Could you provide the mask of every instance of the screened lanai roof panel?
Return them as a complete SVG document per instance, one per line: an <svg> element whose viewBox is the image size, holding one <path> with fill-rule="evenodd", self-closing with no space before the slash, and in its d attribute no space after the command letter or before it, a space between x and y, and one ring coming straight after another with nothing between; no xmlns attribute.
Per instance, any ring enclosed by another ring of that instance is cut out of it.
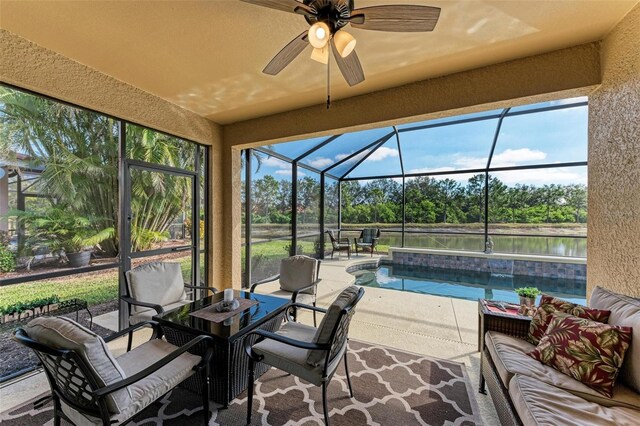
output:
<svg viewBox="0 0 640 426"><path fill-rule="evenodd" d="M372 148L369 148L357 154L340 164L328 170L328 173L339 178L340 178L345 174L363 158L369 154L372 150Z"/></svg>
<svg viewBox="0 0 640 426"><path fill-rule="evenodd" d="M394 130L389 127L387 128L380 128L343 134L303 159L300 162L322 170L327 168L390 133ZM335 175L333 171L330 172Z"/></svg>
<svg viewBox="0 0 640 426"><path fill-rule="evenodd" d="M296 158L320 144L329 138L329 136L301 140L270 145L265 147L292 160Z"/></svg>
<svg viewBox="0 0 640 426"><path fill-rule="evenodd" d="M510 109L509 113L528 111L534 110L536 109L545 108L564 105L568 105L578 103L583 103L588 101L588 97L578 97L574 98L564 99L558 100L545 102L526 105L517 106Z"/></svg>
<svg viewBox="0 0 640 426"><path fill-rule="evenodd" d="M498 120L494 118L489 120L474 121L465 123L400 132L400 140L405 172L407 174L477 169L486 167Z"/></svg>
<svg viewBox="0 0 640 426"><path fill-rule="evenodd" d="M386 143L370 154L367 158L345 177L352 178L363 178L375 176L385 176L402 175L402 169L400 163L400 157L396 138L394 134Z"/></svg>
<svg viewBox="0 0 640 426"><path fill-rule="evenodd" d="M396 126L396 127L400 133L413 129L428 126L443 124L460 121L480 119L487 119L499 117L502 112L502 109L498 110L492 110L462 115L457 115L443 118L411 123Z"/></svg>
<svg viewBox="0 0 640 426"><path fill-rule="evenodd" d="M491 163L491 167L507 167L534 164L545 164L587 161L588 129L588 106L576 107L505 117L501 129Z"/></svg>

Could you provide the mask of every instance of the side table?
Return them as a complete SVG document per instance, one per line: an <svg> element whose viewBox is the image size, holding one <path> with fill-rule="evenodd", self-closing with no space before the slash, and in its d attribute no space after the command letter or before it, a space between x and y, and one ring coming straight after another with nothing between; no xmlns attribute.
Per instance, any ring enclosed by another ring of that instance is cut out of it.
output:
<svg viewBox="0 0 640 426"><path fill-rule="evenodd" d="M483 361L485 345L484 341L485 335L488 331L495 331L519 338L524 338L528 335L531 320L531 316L519 314L518 309L510 309L508 303L504 311L491 305L504 302L493 301L484 299L478 299L478 350L481 354L481 366ZM486 394L484 377L480 373L479 393Z"/></svg>

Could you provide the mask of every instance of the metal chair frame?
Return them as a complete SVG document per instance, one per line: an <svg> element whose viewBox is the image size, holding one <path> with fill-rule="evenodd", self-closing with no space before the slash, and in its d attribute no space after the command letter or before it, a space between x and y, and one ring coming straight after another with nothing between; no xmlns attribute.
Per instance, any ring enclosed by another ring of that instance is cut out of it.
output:
<svg viewBox="0 0 640 426"><path fill-rule="evenodd" d="M154 309L158 315L159 314L164 312L164 308L160 305L150 303L137 300L132 297L131 298L129 281L126 273L124 273L125 289L126 295L120 297L120 299L127 303L128 311L131 317L132 305ZM194 286L184 282L184 287L191 290L189 293L193 294L193 290L208 290L214 294L218 291L215 287L203 286ZM127 351L131 350L133 331L128 335ZM165 263L163 262L149 262L149 263L136 267L144 266L153 263ZM130 271L135 271L135 268Z"/></svg>
<svg viewBox="0 0 640 426"><path fill-rule="evenodd" d="M378 241L380 237L381 233L380 228L368 228L371 229L376 229L375 237L373 237L371 243L367 243L361 242L364 236L364 230L362 230L359 238L354 239L354 243L356 255L358 254L358 247L360 247L364 250L365 248L369 248L372 256L375 249L376 254L379 254L377 247Z"/></svg>
<svg viewBox="0 0 640 426"><path fill-rule="evenodd" d="M30 338L24 329L20 328L15 331L13 339L19 343L33 350L41 361L51 389L54 408L54 426L60 426L62 419L74 424L63 412L60 405L61 401L77 411L88 416L99 418L104 426L111 425L111 414L107 406L106 399L107 395L124 388L149 376L198 344L204 341L208 347L199 364L193 367L195 374L203 374L205 386L203 390L203 407L204 425L208 424L210 412L209 405L209 391L210 361L213 353L212 338L208 336L199 336L136 374L106 386L100 386L93 376L91 367L73 350L62 350L49 347ZM162 338L162 330L157 322L150 321L140 323L114 334L104 339L106 343L124 336L138 328L151 326L153 330L151 339ZM129 423L135 416L121 423L123 425Z"/></svg>
<svg viewBox="0 0 640 426"><path fill-rule="evenodd" d="M292 292L291 300L295 306L297 299L299 293L303 293L308 290L313 289L314 291L313 293L314 299L312 303L313 307L316 307L316 302L317 286L321 280L319 277L321 261L322 260L316 259L317 263L316 268L316 279L313 283L308 286L304 287ZM275 275L258 281L252 284L250 288L250 293L254 293L257 286L271 282L280 279L280 274ZM293 321L296 321L297 317L297 311L294 305L293 309ZM313 311L314 327L317 324L316 311Z"/></svg>
<svg viewBox="0 0 640 426"><path fill-rule="evenodd" d="M351 244L350 240L346 237L340 238L336 238L332 230L325 231L329 236L332 246L332 248L331 259L333 259L334 252L338 252L340 258L340 252L346 250L348 254L348 259L350 259L351 251Z"/></svg>
<svg viewBox="0 0 640 426"><path fill-rule="evenodd" d="M323 381L322 385L323 411L326 426L330 425L329 413L327 403L327 388L337 368L329 373L328 368L338 354L343 345L348 343L348 329L357 304L364 295L364 289L360 288L354 302L340 311L340 316L333 329L328 343L322 344L305 342L262 330L257 330L247 334L244 341L245 351L249 357L249 376L247 425L251 425L253 397L255 382L254 373L255 363L263 361L263 357L253 352L252 345L266 339L271 339L295 347L311 350L320 350L326 352L322 375ZM353 398L353 393L347 361L347 349L345 349L344 358L345 370L349 389L350 397ZM302 304L292 304L299 308L309 309L317 312L326 313L326 309L314 307ZM259 335L258 339L252 344L247 337L253 334Z"/></svg>

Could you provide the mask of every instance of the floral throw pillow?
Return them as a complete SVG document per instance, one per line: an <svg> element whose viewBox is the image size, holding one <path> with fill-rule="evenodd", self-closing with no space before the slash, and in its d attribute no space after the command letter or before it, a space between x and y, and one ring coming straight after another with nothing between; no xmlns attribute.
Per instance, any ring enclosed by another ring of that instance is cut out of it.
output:
<svg viewBox="0 0 640 426"><path fill-rule="evenodd" d="M630 345L632 334L632 327L615 326L602 323L561 313L554 314L545 334L536 348L528 354L535 359L581 382L611 399L614 384L626 352Z"/></svg>
<svg viewBox="0 0 640 426"><path fill-rule="evenodd" d="M559 299L543 294L541 298L539 306L534 314L532 318L528 335L526 340L535 345L539 343L540 339L544 335L554 313L558 312L565 313L582 318L586 318L595 321L603 323L607 323L611 312L606 310L601 310L593 309Z"/></svg>

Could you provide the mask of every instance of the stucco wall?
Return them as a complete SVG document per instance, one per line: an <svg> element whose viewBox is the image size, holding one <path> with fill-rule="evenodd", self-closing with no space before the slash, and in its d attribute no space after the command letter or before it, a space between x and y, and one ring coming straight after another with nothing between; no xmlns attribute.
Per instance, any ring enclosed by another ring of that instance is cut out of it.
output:
<svg viewBox="0 0 640 426"><path fill-rule="evenodd" d="M590 96L589 121L589 182L588 261L587 290L589 294L597 284L635 297L640 297L640 5L634 8L613 30L601 44L602 86Z"/></svg>
<svg viewBox="0 0 640 426"><path fill-rule="evenodd" d="M53 52L0 28L0 80L24 88L47 95L139 124L209 145L220 142L220 126L196 114L84 65Z"/></svg>
<svg viewBox="0 0 640 426"><path fill-rule="evenodd" d="M231 145L250 144L257 146L274 141L293 140L302 138L397 124L510 106L562 98L587 95L600 83L599 43L590 43L582 45L422 81L334 102L328 111L324 104L223 126L224 140Z"/></svg>
<svg viewBox="0 0 640 426"><path fill-rule="evenodd" d="M209 234L209 274L215 287L222 288L231 284L230 268L223 266L231 253L225 249L224 237L229 225L224 222L229 219L223 212L224 196L223 173L225 162L223 158L221 126L191 112L91 68L60 55L0 28L0 81L28 89L120 118L205 144L210 145L210 190L209 195L211 216Z"/></svg>

